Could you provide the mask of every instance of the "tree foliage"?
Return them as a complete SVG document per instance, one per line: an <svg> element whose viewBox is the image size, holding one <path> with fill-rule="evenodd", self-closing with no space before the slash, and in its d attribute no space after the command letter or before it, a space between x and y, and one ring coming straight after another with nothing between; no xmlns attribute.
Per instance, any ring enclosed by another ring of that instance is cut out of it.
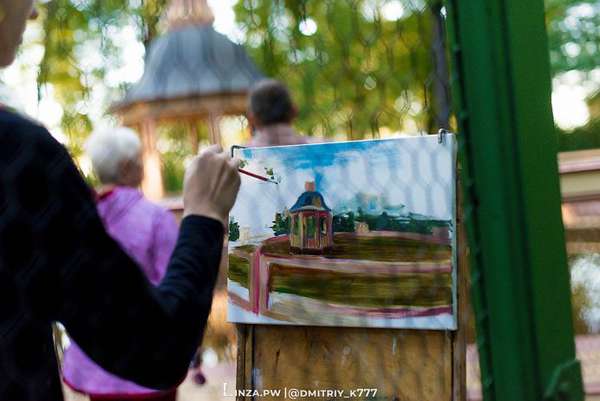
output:
<svg viewBox="0 0 600 401"><path fill-rule="evenodd" d="M600 1L596 0L546 0L546 13L551 64L554 75L570 71L577 71L583 73L585 85L595 85L596 89L600 89L596 80L590 73L600 67ZM589 99L590 122L569 132L558 130L559 148L562 152L600 147L600 116L598 110L598 94Z"/></svg>
<svg viewBox="0 0 600 401"><path fill-rule="evenodd" d="M572 70L577 70L587 72L599 67L600 51L600 0L546 0L546 13L551 63L554 74Z"/></svg>
<svg viewBox="0 0 600 401"><path fill-rule="evenodd" d="M356 1L334 0L317 2L254 0L239 2L235 8L237 20L245 33L250 54L266 75L281 79L289 86L299 106L298 124L305 133L321 135L346 134L350 139L376 135L382 126L394 130L405 128L408 120L416 121L419 128L426 130L433 110L431 102L435 78L446 79L434 75L431 50L433 30L433 21L430 9L423 1L400 1L397 20L386 20L381 12L385 1L361 0Z"/></svg>
<svg viewBox="0 0 600 401"><path fill-rule="evenodd" d="M558 143L560 151L574 151L588 149L600 148L600 120L596 119L582 127L579 127L569 132L558 130Z"/></svg>
<svg viewBox="0 0 600 401"><path fill-rule="evenodd" d="M168 0L52 0L39 5L42 21L44 55L39 70L38 83L41 88L50 83L54 91L54 95L63 107L62 128L69 138L70 149L77 154L81 150L82 139L93 129L93 123L85 110L85 104L89 99L91 91L96 90L98 86L107 86L106 79L107 73L117 69L127 62L126 56L117 42L115 33L127 26L134 26L139 40L147 45L158 35L160 28L159 21ZM125 88L106 88L109 96L115 95L112 101L116 101ZM90 107L108 106L95 104Z"/></svg>
<svg viewBox="0 0 600 401"><path fill-rule="evenodd" d="M315 135L341 135L354 139L379 135L381 128L432 131L441 123L434 120L441 112L440 105L448 101L443 85L448 73L439 64L440 54L433 51L443 38L436 34L436 27L443 26L443 14L439 0L329 0L325 1L257 0L240 0L235 7L236 21L241 30L243 43L265 74L286 81L299 105L299 130ZM101 87L106 91L107 102L88 106L105 108L123 95L125 87L121 84L111 88L106 77L129 61L115 34L126 27L133 27L140 42L147 46L161 31L160 21L169 0L51 0L39 3L45 52L39 71L40 91L49 85L64 109L62 124L73 151L79 152L83 138L91 131L94 122L85 108L91 93ZM598 67L600 46L600 0L546 0L547 21L552 69L555 74L575 69L586 73Z"/></svg>

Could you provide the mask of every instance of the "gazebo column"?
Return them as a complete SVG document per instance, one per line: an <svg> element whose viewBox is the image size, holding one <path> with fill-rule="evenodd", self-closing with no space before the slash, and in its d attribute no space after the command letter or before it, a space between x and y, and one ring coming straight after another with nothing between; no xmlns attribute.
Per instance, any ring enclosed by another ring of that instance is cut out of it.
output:
<svg viewBox="0 0 600 401"><path fill-rule="evenodd" d="M141 123L139 127L139 131L142 144L142 157L144 169L144 178L142 184L142 189L146 197L152 200L160 200L164 195L161 158L157 146L156 121L149 119Z"/></svg>
<svg viewBox="0 0 600 401"><path fill-rule="evenodd" d="M161 160L157 147L156 126L163 123L186 124L191 147L197 152L198 144L205 143L204 123L208 130L208 142L223 145L220 126L220 117L226 115L242 115L246 107L247 92L263 76L241 47L213 29L214 16L206 0L162 0L168 5L163 16L167 26L166 32L153 40L147 50L144 75L127 93L124 99L111 107L111 111L121 117L123 124L135 126L143 142L143 161L145 172L142 188L147 197L154 200L160 199L164 194ZM204 72L221 70L222 74L207 78ZM164 85L172 80L177 81L178 85ZM230 58L235 54L235 64ZM199 45L189 47L190 42ZM222 65L228 66L224 71Z"/></svg>
<svg viewBox="0 0 600 401"><path fill-rule="evenodd" d="M190 144L193 154L197 154L199 150L199 144L200 140L198 126L198 121L195 120L191 121L187 124L187 131L190 143Z"/></svg>
<svg viewBox="0 0 600 401"><path fill-rule="evenodd" d="M209 114L207 117L208 128L209 132L209 139L212 144L217 144L222 145L221 131L219 122L220 120L220 115L214 112Z"/></svg>

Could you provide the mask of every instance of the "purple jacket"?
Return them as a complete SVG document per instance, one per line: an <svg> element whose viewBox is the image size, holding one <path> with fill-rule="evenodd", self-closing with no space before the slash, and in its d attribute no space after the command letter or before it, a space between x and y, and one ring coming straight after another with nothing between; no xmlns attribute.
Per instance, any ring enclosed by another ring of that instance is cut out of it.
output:
<svg viewBox="0 0 600 401"><path fill-rule="evenodd" d="M98 211L107 231L139 265L153 285L158 285L165 274L167 266L178 237L178 228L174 216L167 210L146 200L138 189L117 186L112 192L101 198L98 204ZM147 389L112 375L101 368L88 358L76 344L72 343L65 353L63 365L64 380L71 387L80 392L91 395L137 395L155 393L155 390Z"/></svg>

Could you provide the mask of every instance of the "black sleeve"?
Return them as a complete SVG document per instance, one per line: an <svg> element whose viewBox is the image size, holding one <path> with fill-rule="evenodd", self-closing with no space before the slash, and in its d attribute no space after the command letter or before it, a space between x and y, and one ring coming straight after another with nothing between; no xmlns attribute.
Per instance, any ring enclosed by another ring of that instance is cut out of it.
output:
<svg viewBox="0 0 600 401"><path fill-rule="evenodd" d="M44 133L40 137L34 171L38 171L37 192L46 191L47 202L40 224L36 253L42 255L48 279L45 284L54 286L57 298L49 303L39 299L40 308L48 308L52 311L51 318L63 323L72 337L89 356L110 372L148 387L169 388L178 384L185 376L190 361L201 339L210 310L223 245L224 227L216 220L192 215L183 220L178 241L162 284L157 288L153 288L138 267L107 234L99 217L90 191L64 148Z"/></svg>

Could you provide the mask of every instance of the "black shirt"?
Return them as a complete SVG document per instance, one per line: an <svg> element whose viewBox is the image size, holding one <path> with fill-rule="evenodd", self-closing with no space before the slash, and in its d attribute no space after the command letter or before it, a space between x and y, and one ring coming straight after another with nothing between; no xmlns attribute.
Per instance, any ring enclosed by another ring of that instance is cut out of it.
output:
<svg viewBox="0 0 600 401"><path fill-rule="evenodd" d="M183 220L178 241L162 284L157 288L152 287L136 264L106 232L98 215L92 195L65 149L41 127L8 111L0 110L0 401L61 401L62 395L52 337L51 322L60 321L83 350L106 370L144 386L161 389L173 387L181 381L203 333L209 313L222 250L224 230L221 222L198 216L189 216Z"/></svg>

